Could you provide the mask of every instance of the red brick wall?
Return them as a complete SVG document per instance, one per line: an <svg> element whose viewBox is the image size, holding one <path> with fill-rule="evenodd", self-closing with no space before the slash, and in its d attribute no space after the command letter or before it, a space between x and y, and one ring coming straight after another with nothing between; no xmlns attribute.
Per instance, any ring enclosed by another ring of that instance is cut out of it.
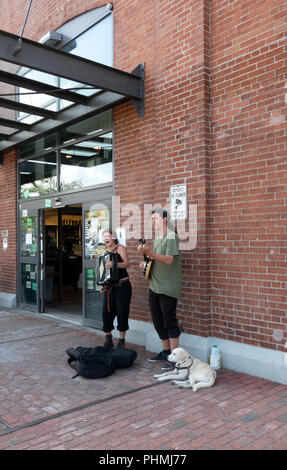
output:
<svg viewBox="0 0 287 470"><path fill-rule="evenodd" d="M16 197L15 199L17 185L16 174L16 163L15 152L11 152L5 156L4 167L0 166L0 286L0 291L10 293L16 293L17 266L16 253L16 238L17 216ZM4 251L3 248L3 238L1 235L2 230L8 230L8 249Z"/></svg>
<svg viewBox="0 0 287 470"><path fill-rule="evenodd" d="M229 2L216 0L212 2L211 88L212 92L212 186L212 221L210 241L212 252L211 268L212 286L213 335L219 337L274 349L282 349L286 339L286 282L287 278L286 261L286 157L287 153L286 126L286 100L284 89L287 80L286 27L287 5L285 1L239 1Z"/></svg>

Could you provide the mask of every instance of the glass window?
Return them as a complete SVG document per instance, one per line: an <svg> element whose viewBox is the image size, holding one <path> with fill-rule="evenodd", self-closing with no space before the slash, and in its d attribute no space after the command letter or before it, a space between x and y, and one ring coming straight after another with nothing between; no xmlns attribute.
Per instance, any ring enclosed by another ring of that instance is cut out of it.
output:
<svg viewBox="0 0 287 470"><path fill-rule="evenodd" d="M85 210L84 219L84 238L85 242L84 253L85 259L95 260L95 258L107 250L103 241L103 232L110 227L111 214L109 209L107 208L96 209L94 204L90 210ZM85 309L85 318L95 320L101 322L99 314L102 310L103 297L100 293L100 287L97 283L97 273L94 267L84 268L85 296L86 294Z"/></svg>
<svg viewBox="0 0 287 470"><path fill-rule="evenodd" d="M108 111L99 114L72 125L68 127L64 128L59 131L59 144L67 144L74 140L79 139L83 137L88 136L96 132L106 131L112 129L112 111Z"/></svg>
<svg viewBox="0 0 287 470"><path fill-rule="evenodd" d="M78 56L110 66L113 66L113 51L112 36L113 32L112 15L109 15L84 32L62 49Z"/></svg>
<svg viewBox="0 0 287 470"><path fill-rule="evenodd" d="M57 191L57 172L56 153L54 152L34 159L30 159L20 163L19 162L20 183L20 192L21 198L27 199L26 198L50 194Z"/></svg>
<svg viewBox="0 0 287 470"><path fill-rule="evenodd" d="M84 255L86 259L93 259L107 251L103 240L103 231L109 229L110 225L111 214L109 208L102 208L94 210L94 209L85 211L85 223L84 230L85 250ZM96 277L96 273L92 275L87 277ZM91 273L93 270L91 268ZM99 291L99 285L98 288Z"/></svg>
<svg viewBox="0 0 287 470"><path fill-rule="evenodd" d="M112 162L113 156L112 124L112 111L110 110L72 125L59 131L58 135L62 148L56 149L57 133L51 134L21 146L19 152L20 158L30 157L29 159L19 162L20 194L21 199L25 199L54 193L59 191L67 191L109 182L113 180ZM38 157L37 154L44 152L54 147L54 151ZM57 172L57 151L59 155L60 168ZM94 136L95 133L103 131L102 135ZM59 175L59 187L58 184L58 173ZM79 140L86 137L86 140Z"/></svg>
<svg viewBox="0 0 287 470"><path fill-rule="evenodd" d="M109 15L66 45L63 49L65 51L73 54L105 65L112 66L113 64L113 30L112 15ZM98 89L94 89L76 82L62 78L60 78L60 84L61 88L65 88L74 89L74 91L87 96L91 96L100 90Z"/></svg>
<svg viewBox="0 0 287 470"><path fill-rule="evenodd" d="M23 217L21 220L21 256L24 257L28 256L29 257L36 257L37 253L37 217ZM28 271L30 265L27 265L26 271Z"/></svg>
<svg viewBox="0 0 287 470"><path fill-rule="evenodd" d="M60 151L60 190L63 191L95 185L112 181L112 132L63 148Z"/></svg>
<svg viewBox="0 0 287 470"><path fill-rule="evenodd" d="M19 158L21 159L29 157L34 155L39 154L51 149L56 146L56 133L53 133L41 138L31 142L25 144L19 147Z"/></svg>
<svg viewBox="0 0 287 470"><path fill-rule="evenodd" d="M21 303L25 303L33 305L36 305L37 301L37 265L31 264L22 264L21 267Z"/></svg>

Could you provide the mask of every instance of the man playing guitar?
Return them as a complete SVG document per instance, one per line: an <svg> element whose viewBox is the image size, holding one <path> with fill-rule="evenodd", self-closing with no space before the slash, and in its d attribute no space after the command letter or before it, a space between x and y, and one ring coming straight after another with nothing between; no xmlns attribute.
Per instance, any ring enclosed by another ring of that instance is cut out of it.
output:
<svg viewBox="0 0 287 470"><path fill-rule="evenodd" d="M163 350L157 355L148 359L149 362L167 361L167 357L173 349L178 348L180 332L176 315L177 300L180 296L181 280L181 272L180 255L178 245L178 237L175 231L169 228L168 215L166 210L157 209L152 212L152 222L155 233L155 240L152 250L146 243L138 245L138 252L144 256L153 260L149 284L149 301L152 318L154 326L162 342L162 346ZM140 264L141 269L144 269L145 261ZM170 368L167 364L163 369Z"/></svg>

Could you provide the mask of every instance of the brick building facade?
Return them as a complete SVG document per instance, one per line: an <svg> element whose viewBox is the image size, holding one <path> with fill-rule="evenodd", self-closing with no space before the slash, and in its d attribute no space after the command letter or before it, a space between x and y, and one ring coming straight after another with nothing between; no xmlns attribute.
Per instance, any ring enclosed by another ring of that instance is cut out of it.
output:
<svg viewBox="0 0 287 470"><path fill-rule="evenodd" d="M114 195L120 196L121 205L136 204L143 209L145 204L167 204L171 185L187 184L187 204L197 206L197 243L195 249L182 251L182 295L178 308L178 317L183 326L182 344L206 361L211 346L215 340L222 349L224 366L251 373L286 383L285 343L287 339L286 256L286 166L287 144L286 138L287 84L286 67L287 41L286 37L287 5L283 0L237 0L230 2L223 0L164 0L157 2L150 0L114 0L113 8L114 67L130 72L140 63L145 63L145 114L140 118L130 102L115 107L113 113ZM16 152L11 150L5 157L5 164L0 170L1 230L9 230L8 250L0 253L0 292L15 294L17 289L16 227L17 223ZM32 5L24 36L37 42L48 30L54 30L78 15L103 5L100 1L85 0L80 2L51 0L47 3L41 0ZM134 239L127 244L132 262L130 273L134 291L131 312L134 337L151 349L158 346L150 322L146 282L140 278L137 266L139 262ZM21 32L24 16L17 0L1 1L0 29L17 34Z"/></svg>

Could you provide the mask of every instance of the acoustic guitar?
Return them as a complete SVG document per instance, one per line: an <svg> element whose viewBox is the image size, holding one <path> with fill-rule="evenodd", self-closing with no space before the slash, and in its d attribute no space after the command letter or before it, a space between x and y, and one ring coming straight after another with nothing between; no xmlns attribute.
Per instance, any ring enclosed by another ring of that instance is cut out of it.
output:
<svg viewBox="0 0 287 470"><path fill-rule="evenodd" d="M149 257L145 255L143 255L144 257L144 262L145 260L144 266L142 270L142 277L146 279L150 279L152 266L154 260ZM145 239L140 239L138 240L141 245L144 246L146 242Z"/></svg>

